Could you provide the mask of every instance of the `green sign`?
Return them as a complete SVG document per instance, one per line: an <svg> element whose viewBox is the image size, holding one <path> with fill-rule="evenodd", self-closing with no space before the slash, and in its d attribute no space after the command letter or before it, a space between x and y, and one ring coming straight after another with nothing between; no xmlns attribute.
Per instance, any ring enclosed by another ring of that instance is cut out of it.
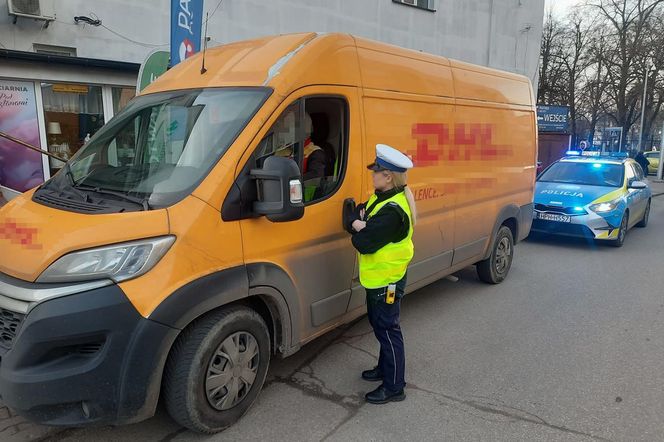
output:
<svg viewBox="0 0 664 442"><path fill-rule="evenodd" d="M170 55L168 51L156 50L151 52L141 66L138 77L137 86L137 93L139 93L160 76L165 73L168 67Z"/></svg>

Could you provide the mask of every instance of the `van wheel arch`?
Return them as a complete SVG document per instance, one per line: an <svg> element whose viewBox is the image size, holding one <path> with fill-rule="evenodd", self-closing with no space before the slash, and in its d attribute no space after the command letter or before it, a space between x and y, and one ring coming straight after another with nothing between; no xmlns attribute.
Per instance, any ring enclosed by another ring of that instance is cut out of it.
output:
<svg viewBox="0 0 664 442"><path fill-rule="evenodd" d="M517 206L513 204L503 207L498 214L495 221L490 238L487 245L487 249L482 260L488 259L491 255L494 242L497 234L501 227L505 226L509 228L512 234L515 245L518 241L519 235L519 218L522 210Z"/></svg>
<svg viewBox="0 0 664 442"><path fill-rule="evenodd" d="M195 280L178 289L168 297L152 312L149 319L177 329L183 330L197 319L220 308L238 304L250 307L257 311L269 327L273 347L286 356L298 348L293 344L299 342L299 336L295 336L298 329L298 320L299 310L298 301L292 281L283 270L271 264L250 264L220 271Z"/></svg>

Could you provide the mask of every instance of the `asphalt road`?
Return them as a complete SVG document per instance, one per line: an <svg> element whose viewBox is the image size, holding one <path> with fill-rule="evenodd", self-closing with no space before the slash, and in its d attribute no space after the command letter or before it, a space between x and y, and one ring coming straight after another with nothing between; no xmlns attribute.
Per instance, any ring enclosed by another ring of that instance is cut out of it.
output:
<svg viewBox="0 0 664 442"><path fill-rule="evenodd" d="M664 227L664 195L655 199L649 227L629 231L624 248L603 247L576 240L530 240L519 245L509 279L497 287L480 283L471 268L458 274L459 282L443 280L406 297L403 303L402 320L407 352L407 400L379 407L364 403L363 394L375 386L358 378L361 371L374 365L377 346L366 319L317 340L287 360L273 361L268 382L253 409L236 425L218 436L201 436L178 428L163 411L147 422L120 428L49 430L28 425L14 435L0 434L0 441L36 440L81 441L163 441L348 440L553 441L664 441Z"/></svg>

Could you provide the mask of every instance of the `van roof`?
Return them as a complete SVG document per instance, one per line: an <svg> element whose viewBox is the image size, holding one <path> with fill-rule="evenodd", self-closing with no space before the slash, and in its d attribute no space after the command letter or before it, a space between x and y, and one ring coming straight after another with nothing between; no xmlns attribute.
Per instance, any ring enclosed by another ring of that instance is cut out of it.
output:
<svg viewBox="0 0 664 442"><path fill-rule="evenodd" d="M532 106L532 89L527 77L461 62L442 57L345 34L300 33L260 38L227 44L207 49L205 56L206 74L201 74L203 53L199 53L165 73L154 83L147 87L143 93L151 93L170 90L213 87L268 86L284 96L299 87L309 84L324 84L352 86L447 97Z"/></svg>

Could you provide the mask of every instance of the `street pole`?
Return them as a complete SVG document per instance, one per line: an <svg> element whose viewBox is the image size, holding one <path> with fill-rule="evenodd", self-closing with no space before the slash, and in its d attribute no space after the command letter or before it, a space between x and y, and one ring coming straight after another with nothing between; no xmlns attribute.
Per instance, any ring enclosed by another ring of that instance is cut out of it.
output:
<svg viewBox="0 0 664 442"><path fill-rule="evenodd" d="M623 127L620 127L620 131L619 148L619 152L622 152L623 134Z"/></svg>
<svg viewBox="0 0 664 442"><path fill-rule="evenodd" d="M643 130L645 111L646 98L648 79L648 72L649 70L646 64L646 69L644 81L643 97L642 102L642 106L640 122L639 136L639 140L638 147L639 151L643 151L642 144Z"/></svg>
<svg viewBox="0 0 664 442"><path fill-rule="evenodd" d="M660 146L660 157L658 169L657 173L657 177L661 180L664 179L663 173L664 163L664 124L663 124L661 137Z"/></svg>

